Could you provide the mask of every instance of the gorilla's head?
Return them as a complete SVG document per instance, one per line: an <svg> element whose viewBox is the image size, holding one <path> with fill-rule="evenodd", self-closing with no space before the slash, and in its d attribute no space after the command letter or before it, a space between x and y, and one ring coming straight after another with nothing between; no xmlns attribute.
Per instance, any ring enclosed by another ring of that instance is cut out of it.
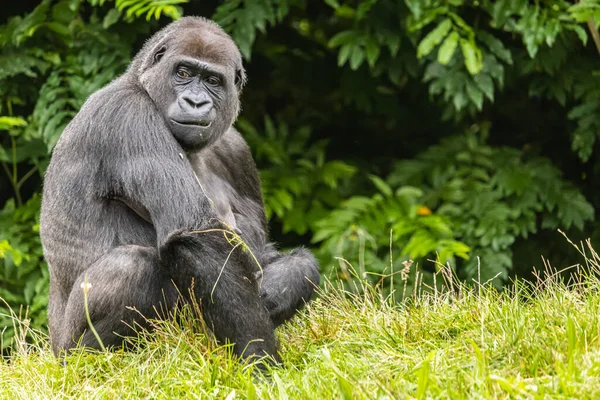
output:
<svg viewBox="0 0 600 400"><path fill-rule="evenodd" d="M196 17L184 17L158 32L148 40L131 64L129 71L148 94L165 120L175 138L186 151L197 150L214 142L231 126L239 112L239 94L245 82L245 75L239 50L230 37L217 25L211 21Z"/></svg>

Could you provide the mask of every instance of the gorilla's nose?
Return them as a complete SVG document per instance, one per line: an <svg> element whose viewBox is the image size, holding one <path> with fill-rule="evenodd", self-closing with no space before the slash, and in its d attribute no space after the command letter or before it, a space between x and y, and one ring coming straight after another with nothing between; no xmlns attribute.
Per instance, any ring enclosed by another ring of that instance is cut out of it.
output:
<svg viewBox="0 0 600 400"><path fill-rule="evenodd" d="M182 97L184 101L184 106L192 111L209 111L212 103L207 96L191 94L187 94Z"/></svg>

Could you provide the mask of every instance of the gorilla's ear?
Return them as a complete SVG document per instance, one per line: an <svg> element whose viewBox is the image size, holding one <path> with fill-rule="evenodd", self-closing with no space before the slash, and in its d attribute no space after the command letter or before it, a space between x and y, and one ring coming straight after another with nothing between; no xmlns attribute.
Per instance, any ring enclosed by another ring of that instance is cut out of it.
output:
<svg viewBox="0 0 600 400"><path fill-rule="evenodd" d="M153 65L159 62L164 55L167 49L167 47L165 46L161 46L154 54L153 61Z"/></svg>
<svg viewBox="0 0 600 400"><path fill-rule="evenodd" d="M242 89L246 82L246 77L243 68L239 68L241 69L236 69L234 82L236 87L237 87L238 91Z"/></svg>
<svg viewBox="0 0 600 400"><path fill-rule="evenodd" d="M142 56L142 62L138 64L138 72L140 75L158 63L162 59L166 52L168 48L168 46L164 37L160 42L156 44L149 49L145 50Z"/></svg>

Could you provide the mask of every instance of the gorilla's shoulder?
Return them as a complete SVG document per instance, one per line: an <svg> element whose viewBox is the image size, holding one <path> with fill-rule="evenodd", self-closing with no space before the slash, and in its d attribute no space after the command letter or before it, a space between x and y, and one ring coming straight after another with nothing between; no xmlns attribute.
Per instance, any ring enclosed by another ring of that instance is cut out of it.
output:
<svg viewBox="0 0 600 400"><path fill-rule="evenodd" d="M247 143L241 134L232 125L226 132L221 139L217 141L215 145L216 151L221 152L232 154L231 152L234 151L233 155L234 154L251 154L250 149Z"/></svg>
<svg viewBox="0 0 600 400"><path fill-rule="evenodd" d="M143 90L126 74L115 79L107 85L89 96L82 108L101 110L112 110L120 114L127 109L143 103L151 106L151 100Z"/></svg>
<svg viewBox="0 0 600 400"><path fill-rule="evenodd" d="M260 184L255 163L252 156L250 148L242 136L235 128L231 127L220 139L209 148L207 152L201 152L200 155L211 171L222 178L233 183L237 190L245 195L262 201L260 190Z"/></svg>
<svg viewBox="0 0 600 400"><path fill-rule="evenodd" d="M155 123L156 118L150 118L156 114L154 105L150 98L140 87L136 85L125 75L114 80L106 86L89 96L78 113L69 125L70 130L76 135L88 135L96 132L101 133L103 137L108 137L112 133L119 134L124 129L129 131L136 130L143 130L146 123Z"/></svg>

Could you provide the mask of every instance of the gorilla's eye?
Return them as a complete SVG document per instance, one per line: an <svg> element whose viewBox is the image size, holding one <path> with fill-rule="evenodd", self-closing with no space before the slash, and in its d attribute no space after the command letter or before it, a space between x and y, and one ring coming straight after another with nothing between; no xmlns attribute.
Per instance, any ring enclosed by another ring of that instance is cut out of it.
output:
<svg viewBox="0 0 600 400"><path fill-rule="evenodd" d="M177 70L177 75L178 77L188 79L186 78L191 78L191 74L185 69L181 68Z"/></svg>
<svg viewBox="0 0 600 400"><path fill-rule="evenodd" d="M213 86L219 86L221 83L220 79L218 77L214 76L209 76L206 80L207 83Z"/></svg>

